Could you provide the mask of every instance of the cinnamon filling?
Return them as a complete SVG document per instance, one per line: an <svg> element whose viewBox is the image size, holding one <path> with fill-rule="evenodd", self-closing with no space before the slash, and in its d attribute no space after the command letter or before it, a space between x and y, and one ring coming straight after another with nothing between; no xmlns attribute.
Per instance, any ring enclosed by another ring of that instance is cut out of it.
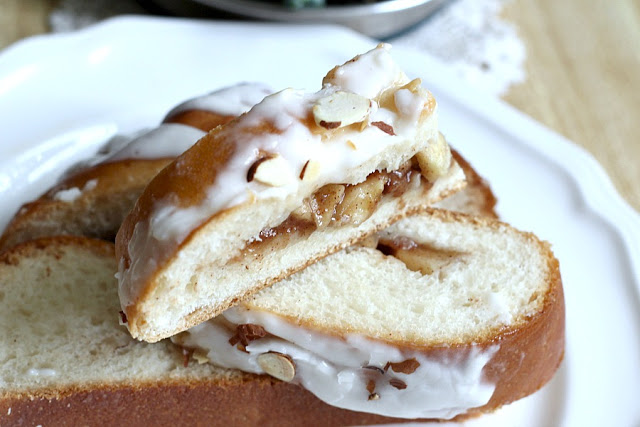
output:
<svg viewBox="0 0 640 427"><path fill-rule="evenodd" d="M256 257L262 256L266 250L279 250L287 246L291 240L305 238L315 231L325 229L329 227L338 227L347 225L356 226L368 219L374 212L380 201L387 197L399 197L407 191L414 175L420 176L420 168L414 158L402 164L399 169L389 172L377 171L370 174L365 181L357 184L328 184L320 188L312 195L304 200L300 208L291 213L287 219L277 226L263 229L258 236L251 239L240 253L230 261L237 261L249 255Z"/></svg>

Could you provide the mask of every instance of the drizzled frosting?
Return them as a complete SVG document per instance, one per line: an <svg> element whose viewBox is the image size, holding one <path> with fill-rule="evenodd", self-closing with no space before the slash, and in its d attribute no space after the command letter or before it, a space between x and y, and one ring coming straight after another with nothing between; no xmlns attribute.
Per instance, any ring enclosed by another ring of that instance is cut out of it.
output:
<svg viewBox="0 0 640 427"><path fill-rule="evenodd" d="M351 410L403 418L431 418L450 419L472 408L483 406L492 396L495 386L484 379L483 369L499 348L497 344L483 350L472 344L469 349L427 356L421 351L401 349L360 335L350 334L340 338L297 326L271 313L234 307L226 311L219 317L194 327L171 340L185 347L204 350L209 360L219 366L261 374L265 373L258 361L258 356L268 352L277 352L289 356L295 364L295 375L293 382L301 385L328 404ZM270 335L250 342L243 352L228 342L234 333L233 326L247 323L263 326ZM392 368L382 371L388 362L396 363L414 359L420 364L412 374L396 372ZM372 379L375 385L376 399L369 399L371 392L367 387ZM393 386L391 382L399 380L407 388L401 389Z"/></svg>
<svg viewBox="0 0 640 427"><path fill-rule="evenodd" d="M107 162L129 159L154 159L176 157L180 155L206 134L205 132L190 126L174 123L165 123L131 140L128 144L118 151L106 158Z"/></svg>
<svg viewBox="0 0 640 427"><path fill-rule="evenodd" d="M220 115L233 116L239 116L261 101L265 97L274 91L266 85L261 83L248 82L244 82L235 85L226 87L208 94L190 99L176 106L166 115L164 121L180 113L191 110L200 110L212 112Z"/></svg>
<svg viewBox="0 0 640 427"><path fill-rule="evenodd" d="M124 147L119 142L117 151L107 154L104 160L109 162L127 159L154 159L176 157L180 155L207 133L191 126L178 123L163 123L159 127L152 129L132 138ZM192 110L199 110L206 111L223 116L239 116L247 111L266 96L272 92L269 87L261 83L244 82L236 85L226 87L186 101L173 108L165 117L165 121L181 112Z"/></svg>

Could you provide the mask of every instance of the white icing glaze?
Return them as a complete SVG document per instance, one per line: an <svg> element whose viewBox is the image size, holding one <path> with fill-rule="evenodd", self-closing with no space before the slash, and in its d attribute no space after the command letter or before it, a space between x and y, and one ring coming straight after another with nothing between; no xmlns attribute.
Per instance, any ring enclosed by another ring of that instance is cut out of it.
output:
<svg viewBox="0 0 640 427"><path fill-rule="evenodd" d="M158 127L129 137L117 136L106 144L98 161L92 163L117 161L127 159L154 159L176 157L188 149L207 133L196 128L178 123L163 123ZM167 115L164 120L184 111L191 110L203 110L222 115L239 116L247 111L266 96L272 92L269 87L261 83L240 83L186 101L173 108Z"/></svg>
<svg viewBox="0 0 640 427"><path fill-rule="evenodd" d="M266 85L261 83L248 82L244 82L239 84L223 88L214 92L185 101L172 109L166 116L164 121L182 112L193 110L200 110L207 111L222 115L233 116L239 116L261 101L265 97L274 91Z"/></svg>
<svg viewBox="0 0 640 427"><path fill-rule="evenodd" d="M65 202L69 203L74 201L81 196L82 193L80 189L76 187L70 188L58 191L53 197L54 200Z"/></svg>
<svg viewBox="0 0 640 427"><path fill-rule="evenodd" d="M388 344L359 335L346 335L343 339L297 326L271 313L234 307L224 312L222 316L199 325L173 339L178 345L205 350L211 362L221 366L260 374L264 373L257 360L259 355L271 351L288 355L295 363L296 373L293 381L301 385L326 403L346 409L402 418L434 418L449 419L470 409L487 404L496 386L485 381L482 371L484 367L499 348L497 344L484 351L475 346L452 357L428 357L418 351L402 350ZM236 325L248 323L262 325L271 335L252 341L246 348L247 353L239 350L228 342L235 332L232 328ZM389 368L384 374L364 366L384 368L387 362L398 363L414 357L421 365L411 374L398 373ZM376 400L369 400L368 380L375 380L375 391L380 397ZM392 378L401 380L407 387L401 391L388 383Z"/></svg>
<svg viewBox="0 0 640 427"><path fill-rule="evenodd" d="M267 97L235 122L234 126L219 128L219 138L233 138L237 151L218 173L215 180L208 189L202 203L184 208L176 206L169 201L157 203L149 220L136 224L128 248L131 262L128 269L121 271L120 296L123 307L133 303L144 280L157 267L157 257L183 241L190 232L216 213L244 202L250 198L286 200L287 205L299 206L304 198L324 184L348 182L348 175L356 168L375 158L381 153L394 147L401 151L411 141L416 141L418 128L413 110L407 115L378 106L375 99L371 100L371 111L364 129L344 128L327 138L320 133L312 131L305 122L312 114L312 109L318 99L339 91L353 91L364 96L376 97L386 89L407 83L408 79L391 58L388 45L381 46L334 70L334 78L325 79L325 87L317 93L307 94L299 90L287 89ZM293 179L288 185L273 187L254 181L247 183L247 170L257 159L260 152L278 153L288 164L291 175L297 177L307 161L311 159L318 163L320 172L314 180ZM273 125L278 131L257 133L243 130L265 123ZM390 135L370 123L381 121L393 127L395 135ZM431 101L430 95L420 91L420 111L424 110ZM379 164L376 169L385 169L388 164ZM350 143L357 146L355 151Z"/></svg>
<svg viewBox="0 0 640 427"><path fill-rule="evenodd" d="M333 76L330 80L331 84L342 87L344 89L369 98L375 98L385 89L404 81L406 77L402 71L389 54L390 45L386 44L380 44L378 48L359 56L353 61L336 68Z"/></svg>
<svg viewBox="0 0 640 427"><path fill-rule="evenodd" d="M417 120L422 110L422 101L419 96L418 96L407 89L401 89L396 92L394 96L394 100L396 107L400 112L402 114L412 120Z"/></svg>
<svg viewBox="0 0 640 427"><path fill-rule="evenodd" d="M154 159L176 157L180 155L207 133L190 126L174 123L165 123L135 138L123 148L106 159L107 162L129 159Z"/></svg>
<svg viewBox="0 0 640 427"><path fill-rule="evenodd" d="M93 179L86 182L82 189L75 187L70 188L58 191L53 196L53 200L61 201L69 203L74 201L81 196L83 192L92 190L96 188L98 180L97 179Z"/></svg>

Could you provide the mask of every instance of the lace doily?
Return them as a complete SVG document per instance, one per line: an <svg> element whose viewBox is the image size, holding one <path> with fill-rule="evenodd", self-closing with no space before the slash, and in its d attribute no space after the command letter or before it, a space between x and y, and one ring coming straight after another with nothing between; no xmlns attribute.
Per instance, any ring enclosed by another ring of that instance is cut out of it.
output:
<svg viewBox="0 0 640 427"><path fill-rule="evenodd" d="M524 81L525 75L523 64L526 56L525 48L513 25L503 20L500 15L504 4L509 0L457 0L438 11L423 23L406 33L389 40L392 44L409 46L428 53L450 65L456 78L466 81L484 92L495 95L502 95L512 84ZM133 0L96 0L88 2L84 0L63 0L50 16L51 29L55 32L69 31L81 28L103 19L120 14L142 14L149 13Z"/></svg>
<svg viewBox="0 0 640 427"><path fill-rule="evenodd" d="M447 7L443 8L417 28L405 34L390 40L392 44L408 46L427 52L451 66L457 78L467 81L481 90L496 95L500 95L506 92L510 85L524 81L525 77L524 65L526 50L513 25L503 20L500 15L506 0L458 0Z"/></svg>

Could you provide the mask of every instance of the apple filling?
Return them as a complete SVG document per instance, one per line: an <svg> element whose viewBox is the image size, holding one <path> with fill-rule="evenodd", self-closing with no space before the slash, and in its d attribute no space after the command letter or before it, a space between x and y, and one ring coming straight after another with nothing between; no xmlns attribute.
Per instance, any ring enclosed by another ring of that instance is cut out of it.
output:
<svg viewBox="0 0 640 427"><path fill-rule="evenodd" d="M380 251L386 255L391 255L403 262L408 269L422 273L424 275L429 275L452 263L464 255L464 253L445 249L437 248L428 245L420 244L407 237L397 237L393 239L378 239L374 246ZM368 242L368 246L375 247Z"/></svg>
<svg viewBox="0 0 640 427"><path fill-rule="evenodd" d="M362 223L373 214L380 201L387 197L398 197L407 191L414 176L421 174L420 166L415 158L408 161L398 169L390 172L382 171L377 171L370 174L365 181L357 184L328 184L322 187L309 197L305 199L300 207L289 215L287 219L277 226L263 229L256 237L250 240L238 256L234 260L241 259L249 254L255 257L262 256L266 249L273 250L284 248L294 238L303 238L318 230L323 230L330 227L357 226ZM422 185L431 185L424 180Z"/></svg>

